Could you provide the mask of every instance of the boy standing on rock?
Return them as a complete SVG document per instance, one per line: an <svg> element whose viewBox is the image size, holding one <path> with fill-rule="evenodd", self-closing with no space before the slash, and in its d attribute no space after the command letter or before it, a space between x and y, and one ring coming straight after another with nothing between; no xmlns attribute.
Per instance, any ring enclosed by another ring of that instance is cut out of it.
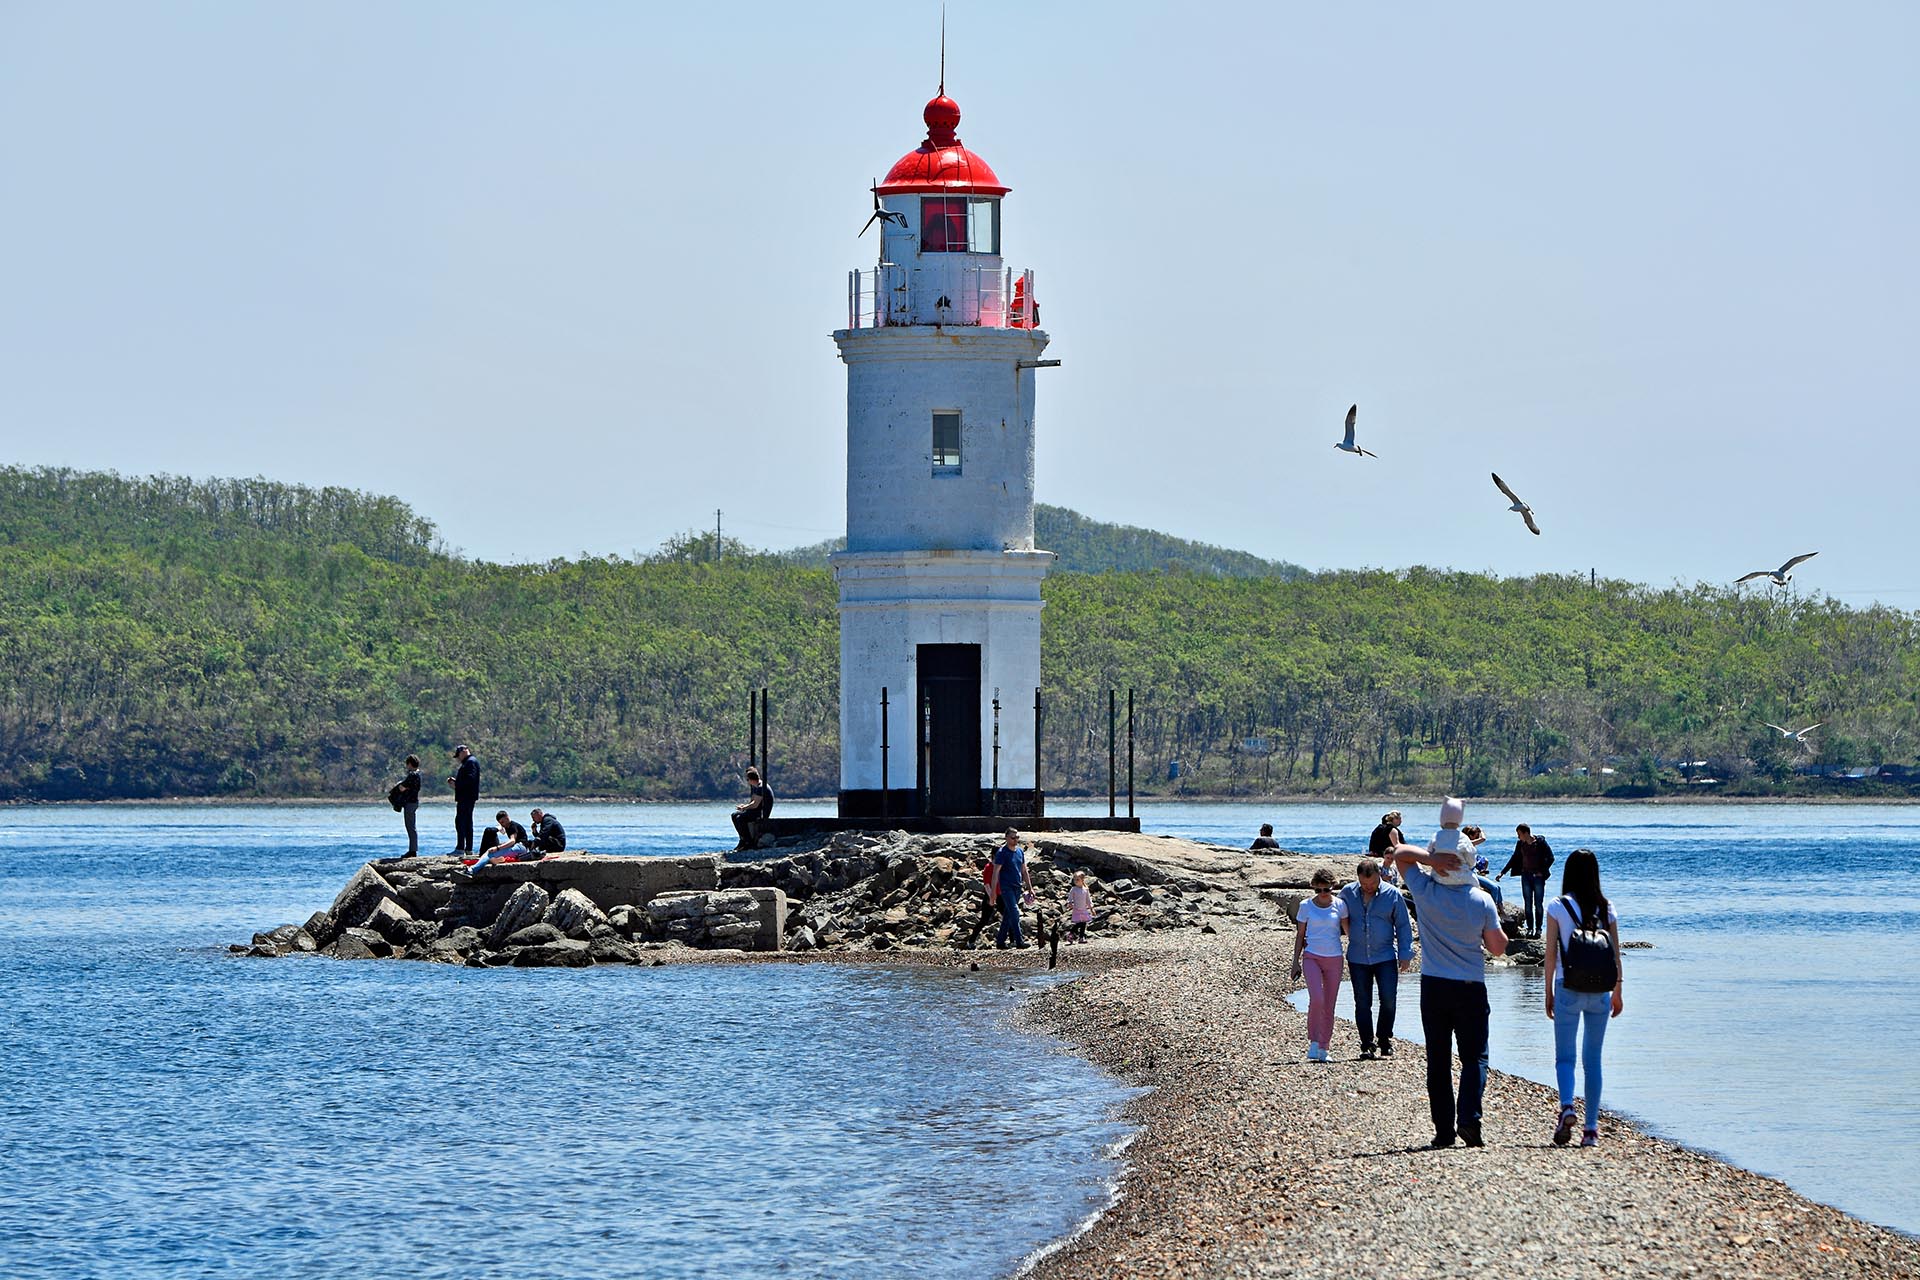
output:
<svg viewBox="0 0 1920 1280"><path fill-rule="evenodd" d="M1435 1134L1433 1148L1451 1147L1457 1138L1470 1147L1482 1147L1482 1108L1488 1061L1488 1025L1490 1008L1485 983L1485 951L1499 957L1509 945L1493 901L1468 873L1465 883L1447 883L1457 876L1463 864L1459 852L1430 852L1402 843L1393 851L1419 919L1421 948L1420 1005L1427 1059L1426 1082ZM1457 1100L1450 1075L1450 1057L1456 1041L1461 1062Z"/></svg>

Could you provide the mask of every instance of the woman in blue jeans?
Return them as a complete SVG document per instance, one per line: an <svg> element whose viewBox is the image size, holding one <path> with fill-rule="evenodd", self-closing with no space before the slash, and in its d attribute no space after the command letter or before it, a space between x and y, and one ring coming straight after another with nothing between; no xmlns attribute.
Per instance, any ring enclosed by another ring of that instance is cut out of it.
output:
<svg viewBox="0 0 1920 1280"><path fill-rule="evenodd" d="M1617 916L1602 893L1597 858L1591 850L1577 849L1569 855L1563 871L1562 896L1546 909L1545 944L1546 1015L1554 1022L1560 1113L1552 1137L1557 1146L1569 1142L1577 1115L1573 1104L1575 1041L1584 1026L1584 1042L1580 1056L1584 1072L1585 1123L1580 1146L1596 1146L1602 1082L1602 1048L1609 1019L1623 1013L1623 980Z"/></svg>

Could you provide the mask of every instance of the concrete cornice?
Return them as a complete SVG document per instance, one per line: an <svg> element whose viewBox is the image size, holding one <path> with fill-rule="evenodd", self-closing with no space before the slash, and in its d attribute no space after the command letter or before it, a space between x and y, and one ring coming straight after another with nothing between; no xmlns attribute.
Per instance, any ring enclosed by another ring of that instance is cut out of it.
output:
<svg viewBox="0 0 1920 1280"><path fill-rule="evenodd" d="M1002 358L1011 361L1037 358L1050 341L1044 330L966 326L885 326L872 328L838 330L832 334L842 357L847 363L894 360L977 360Z"/></svg>

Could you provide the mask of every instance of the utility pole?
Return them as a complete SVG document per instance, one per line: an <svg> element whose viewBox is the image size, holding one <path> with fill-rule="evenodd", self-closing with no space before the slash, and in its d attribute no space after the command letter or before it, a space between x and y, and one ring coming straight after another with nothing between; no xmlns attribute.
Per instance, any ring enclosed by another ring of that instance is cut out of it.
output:
<svg viewBox="0 0 1920 1280"><path fill-rule="evenodd" d="M714 562L718 562L721 558L722 536L722 528L721 521L722 513L721 509L716 509L716 528Z"/></svg>

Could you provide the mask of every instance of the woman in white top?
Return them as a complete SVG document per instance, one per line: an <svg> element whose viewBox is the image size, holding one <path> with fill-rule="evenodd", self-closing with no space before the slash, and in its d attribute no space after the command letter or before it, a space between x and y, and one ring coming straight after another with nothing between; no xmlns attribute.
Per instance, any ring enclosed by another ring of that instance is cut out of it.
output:
<svg viewBox="0 0 1920 1280"><path fill-rule="evenodd" d="M1310 997L1308 1020L1310 1042L1307 1059L1314 1062L1326 1062L1335 1016L1335 1003L1342 976L1343 936L1347 927L1346 902L1334 896L1334 876L1323 868L1312 875L1313 896L1302 901L1296 911L1296 944L1291 976L1300 978L1304 972Z"/></svg>
<svg viewBox="0 0 1920 1280"><path fill-rule="evenodd" d="M1563 871L1562 896L1546 908L1545 1013L1555 1024L1556 1070L1561 1110L1552 1137L1555 1145L1565 1145L1571 1137L1576 1115L1573 1100L1575 1039L1584 1023L1584 1043L1581 1054L1584 1077L1585 1124L1580 1146L1596 1146L1602 1082L1602 1048L1609 1019L1623 1013L1623 980L1617 916L1602 893L1597 858L1591 850L1577 849L1569 855Z"/></svg>

